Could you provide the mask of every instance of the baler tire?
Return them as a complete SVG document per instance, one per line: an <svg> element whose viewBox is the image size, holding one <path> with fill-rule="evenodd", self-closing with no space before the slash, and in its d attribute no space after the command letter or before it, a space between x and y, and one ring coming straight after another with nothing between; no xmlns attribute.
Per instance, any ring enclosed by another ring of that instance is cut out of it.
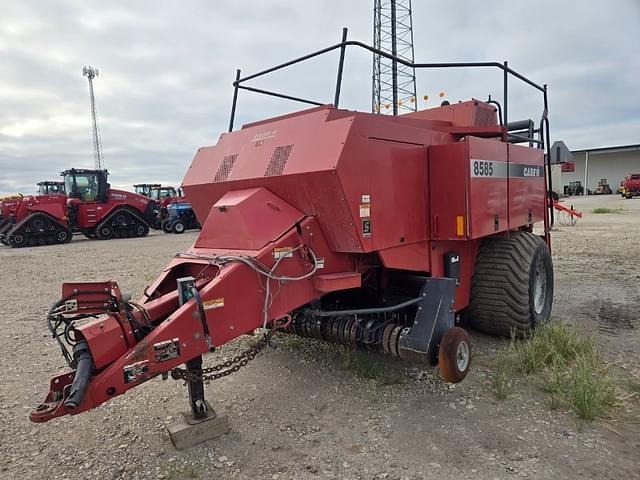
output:
<svg viewBox="0 0 640 480"><path fill-rule="evenodd" d="M475 269L472 279L468 318L473 327L485 333L498 336L520 335L548 321L553 300L553 269L551 256L548 247L541 238L531 233L518 231L510 233L509 237L493 237L484 240L477 255Z"/></svg>
<svg viewBox="0 0 640 480"><path fill-rule="evenodd" d="M185 232L186 228L186 227L185 223L181 220L176 220L173 224L172 231L177 234L181 234Z"/></svg>
<svg viewBox="0 0 640 480"><path fill-rule="evenodd" d="M471 344L470 337L464 329L458 327L454 327L445 331L440 342L438 353L438 363L441 376L447 381L451 383L459 383L464 379L470 370L471 360Z"/></svg>

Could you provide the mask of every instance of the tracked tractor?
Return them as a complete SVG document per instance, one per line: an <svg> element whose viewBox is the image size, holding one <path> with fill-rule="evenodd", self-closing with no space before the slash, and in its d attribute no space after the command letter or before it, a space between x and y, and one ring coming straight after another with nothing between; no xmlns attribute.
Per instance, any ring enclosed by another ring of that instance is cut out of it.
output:
<svg viewBox="0 0 640 480"><path fill-rule="evenodd" d="M3 234L11 227L10 220L15 214L18 203L25 197L21 194L14 194L16 195L11 195L0 197L0 241L4 240L3 239Z"/></svg>
<svg viewBox="0 0 640 480"><path fill-rule="evenodd" d="M37 183L37 194L34 196L26 196L20 195L6 200L0 203L0 241L2 244L9 245L7 234L16 224L30 214L30 211L34 211L40 208L49 213L58 214L63 210L66 197L64 182L58 181L42 181Z"/></svg>
<svg viewBox="0 0 640 480"><path fill-rule="evenodd" d="M2 237L2 242L15 248L70 242L74 231L82 232L87 238L110 239L116 237L143 237L149 233L149 221L153 222L157 211L156 202L144 196L129 192L112 189L107 182L108 172L104 170L69 169L63 172L66 195L50 195L31 197L26 197L19 204L10 226Z"/></svg>
<svg viewBox="0 0 640 480"><path fill-rule="evenodd" d="M229 132L221 135L216 145L199 148L182 184L198 218L203 219L202 231L191 247L176 254L138 302L130 303L114 282L65 283L47 319L71 370L53 377L45 401L30 414L35 423L90 410L161 374L188 384L192 423L212 417L203 384L233 373L255 357L276 331L352 347L426 365L437 365L446 381L461 382L470 371L472 349L469 334L458 325L462 316L483 332L505 336L524 333L549 320L553 294L553 271L549 247L552 216L545 173L545 150L549 151L546 86L541 86L502 63L412 64L359 42L346 41L248 77L237 74ZM531 137L509 135L508 105L471 100L396 116L356 112L338 108L346 47L363 48L416 68L496 68L503 72L505 100L509 80L523 82L542 95L542 116ZM334 50L341 52L333 106L248 86L246 82ZM311 103L313 108L244 125L240 130L232 131L240 89ZM260 327L265 334L258 343L224 363L204 368L202 355Z"/></svg>
<svg viewBox="0 0 640 480"><path fill-rule="evenodd" d="M66 195L64 181L42 181L37 184L38 188L38 195Z"/></svg>

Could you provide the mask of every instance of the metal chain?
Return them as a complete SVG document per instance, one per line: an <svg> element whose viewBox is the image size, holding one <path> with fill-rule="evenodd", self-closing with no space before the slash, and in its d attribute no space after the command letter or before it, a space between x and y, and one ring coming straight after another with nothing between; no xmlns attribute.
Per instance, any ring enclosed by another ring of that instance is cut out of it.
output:
<svg viewBox="0 0 640 480"><path fill-rule="evenodd" d="M174 380L183 380L185 383L190 382L197 382L201 381L207 384L212 381L233 374L245 366L252 360L262 351L276 331L275 328L267 331L259 341L253 346L249 348L230 359L214 366L197 370L190 370L179 368L172 369L171 376Z"/></svg>

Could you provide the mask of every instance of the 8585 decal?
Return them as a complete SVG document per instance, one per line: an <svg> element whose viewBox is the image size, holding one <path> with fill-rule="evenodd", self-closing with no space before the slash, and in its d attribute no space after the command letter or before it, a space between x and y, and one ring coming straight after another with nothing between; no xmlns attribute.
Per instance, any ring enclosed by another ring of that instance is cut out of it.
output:
<svg viewBox="0 0 640 480"><path fill-rule="evenodd" d="M494 176L494 161L477 160L473 160L472 163L473 176Z"/></svg>

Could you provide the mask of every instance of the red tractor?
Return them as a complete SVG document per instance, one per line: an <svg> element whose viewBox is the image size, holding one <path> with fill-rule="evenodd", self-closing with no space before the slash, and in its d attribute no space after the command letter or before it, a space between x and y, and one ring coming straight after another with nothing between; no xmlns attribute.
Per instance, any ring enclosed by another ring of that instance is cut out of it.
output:
<svg viewBox="0 0 640 480"><path fill-rule="evenodd" d="M90 410L163 373L188 384L193 423L211 416L202 384L232 373L254 357L276 330L425 364L438 364L443 378L458 383L468 374L471 363L471 339L457 324L462 316L483 332L506 336L525 332L549 320L553 296L553 270L549 245L552 220L543 146L549 151L546 89L499 62L457 63L451 67L497 67L504 73L504 98L510 77L526 83L543 94L543 111L536 137L510 133L506 106L475 100L394 116L337 109L345 47L358 46L417 68L438 68L444 64L412 64L357 42L347 41L246 78L236 77L230 132L222 135L216 145L199 148L182 184L198 218L205 220L198 238L190 248L177 254L136 304L126 301L115 282L67 283L49 315L50 328L72 369L53 378L45 401L30 414L35 423ZM334 103L248 124L232 132L238 90L243 89L304 101L287 95L244 86L247 81L332 50L342 51ZM220 365L202 369L202 355L260 327L267 333L257 345ZM533 234L535 224L542 234Z"/></svg>
<svg viewBox="0 0 640 480"><path fill-rule="evenodd" d="M26 197L18 205L14 216L10 221L11 226L5 232L2 237L3 242L13 247L33 246L69 242L74 231L79 231L89 238L108 239L116 237L141 237L147 235L149 230L148 222L154 220L157 209L155 201L137 194L120 190L111 189L107 181L108 172L104 170L71 169L63 172L66 195L51 195Z"/></svg>
<svg viewBox="0 0 640 480"><path fill-rule="evenodd" d="M0 242L8 246L8 241L5 234L17 223L19 214L21 218L28 214L28 209L37 205L64 204L65 196L64 182L56 181L42 181L37 184L37 195L33 196L28 196L18 195L0 202Z"/></svg>
<svg viewBox="0 0 640 480"><path fill-rule="evenodd" d="M183 196L182 191L180 188L176 190L173 186L163 186L160 184L136 184L134 186L135 192L153 199L157 202L156 220L152 223L150 223L150 226L157 229L162 228L163 221L167 216L167 208L169 204L179 199Z"/></svg>
<svg viewBox="0 0 640 480"><path fill-rule="evenodd" d="M631 173L624 177L621 194L624 198L629 199L635 196L640 196L640 173Z"/></svg>
<svg viewBox="0 0 640 480"><path fill-rule="evenodd" d="M10 219L15 213L18 204L25 196L18 194L16 195L11 195L4 197L0 198L0 242L3 238L3 234L10 228Z"/></svg>
<svg viewBox="0 0 640 480"><path fill-rule="evenodd" d="M63 181L42 181L37 184L38 188L38 195L65 195L65 185Z"/></svg>

